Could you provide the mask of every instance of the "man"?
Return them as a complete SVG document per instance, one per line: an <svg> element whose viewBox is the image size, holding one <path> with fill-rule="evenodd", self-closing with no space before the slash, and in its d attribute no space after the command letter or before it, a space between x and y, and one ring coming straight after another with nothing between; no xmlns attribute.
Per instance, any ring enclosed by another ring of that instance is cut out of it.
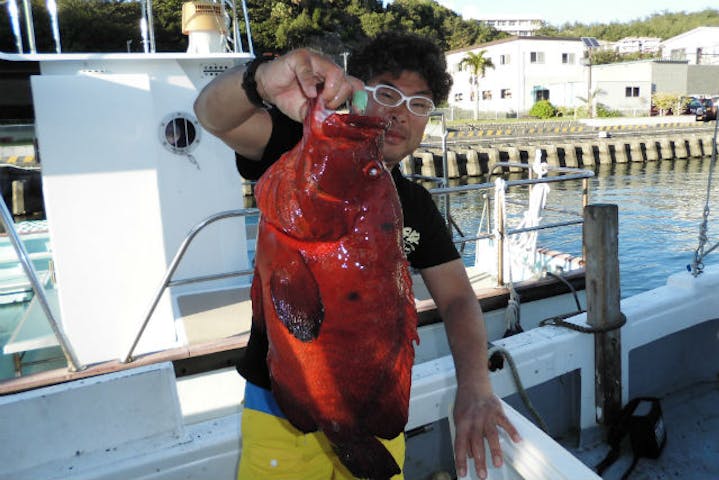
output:
<svg viewBox="0 0 719 480"><path fill-rule="evenodd" d="M489 442L493 465L500 467L502 460L497 427L503 427L516 442L519 436L504 414L499 401L493 394L487 367L487 341L482 313L461 260L443 220L427 191L403 177L398 168L399 162L419 146L428 118L435 105L445 100L451 85L443 54L432 42L415 35L383 33L350 57L349 76L331 60L315 52L303 49L293 51L270 62L264 60L230 70L210 83L197 98L194 108L199 120L207 130L220 138L236 152L238 169L245 178L256 179L276 160L299 141L309 99L321 95L327 108L338 109L357 91L367 88L369 98L366 114L383 117L390 122L383 146L384 162L395 180L403 209L405 250L411 265L419 270L444 322L456 369L457 387L454 414L456 426L455 459L458 476L467 475L467 457L473 458L479 477L486 478L485 439ZM243 419L243 457L240 463L239 478L316 478L321 479L352 478L336 459L322 433L302 435L287 424L271 395L266 364L267 340L261 332L253 331L245 356L237 368L248 381ZM404 464L404 441L401 434L397 439L384 442L399 464ZM307 470L290 470L281 474L277 468L281 464L307 462ZM314 453L302 452L291 458L292 442L296 445L311 445ZM279 422L281 435L269 425L271 421ZM309 457L318 462L309 466Z"/></svg>

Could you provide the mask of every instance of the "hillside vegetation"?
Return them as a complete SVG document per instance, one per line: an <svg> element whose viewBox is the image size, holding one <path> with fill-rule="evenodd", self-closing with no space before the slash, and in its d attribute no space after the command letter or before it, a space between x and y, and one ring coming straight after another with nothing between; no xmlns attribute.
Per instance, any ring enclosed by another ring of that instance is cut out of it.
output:
<svg viewBox="0 0 719 480"><path fill-rule="evenodd" d="M568 23L558 27L547 24L537 33L541 35L556 36L570 36L574 37L587 36L594 37L607 41L616 41L625 37L658 37L664 40L701 26L719 26L719 9L706 9L699 12L687 13L682 11L657 13L652 15L625 23L594 24Z"/></svg>
<svg viewBox="0 0 719 480"><path fill-rule="evenodd" d="M380 0L247 0L256 54L269 51L280 53L299 46L310 46L335 55L350 50L365 38L386 30L415 32L434 39L446 50L461 48L491 41L507 35L475 20L466 20L433 0L396 0L386 5ZM140 3L126 0L57 0L63 52L109 52L142 51L139 23ZM539 34L561 36L593 36L603 40L614 41L626 36L655 36L664 39L703 25L719 25L719 10L708 9L697 13L661 13L626 23L545 25ZM181 12L183 0L153 0L153 8L157 51L184 51L187 47L187 37L181 34ZM41 52L53 52L55 48L44 0L32 0L37 49ZM0 51L14 52L17 48L5 8L0 15ZM23 49L28 52L27 40ZM21 19L22 30L25 22Z"/></svg>

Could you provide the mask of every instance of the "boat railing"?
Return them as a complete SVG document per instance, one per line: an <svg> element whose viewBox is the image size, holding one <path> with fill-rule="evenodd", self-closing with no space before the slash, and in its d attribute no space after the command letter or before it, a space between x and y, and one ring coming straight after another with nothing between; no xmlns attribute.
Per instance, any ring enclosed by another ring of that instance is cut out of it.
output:
<svg viewBox="0 0 719 480"><path fill-rule="evenodd" d="M165 290L170 287L223 279L253 274L254 269L250 268L231 272L193 277L176 280L172 280L173 276L194 238L206 227L215 222L230 218L239 217L255 216L259 215L259 210L254 208L224 211L211 215L194 226L188 233L178 249L165 274L152 300L138 332L135 337L131 346L124 358L123 363L128 363L132 361L134 352Z"/></svg>
<svg viewBox="0 0 719 480"><path fill-rule="evenodd" d="M151 301L138 332L134 337L132 344L122 362L127 364L133 360L132 356L165 291L170 287L218 280L254 274L252 268L222 273L185 278L173 280L173 276L194 238L207 226L221 220L237 217L258 216L259 210L255 208L249 208L219 212L206 218L194 226L188 233L178 249ZM50 307L47 294L24 245L20 239L12 217L3 198L0 195L0 220L9 237L41 308L48 321L68 364L69 370L74 372L84 370L87 366L80 364L71 343Z"/></svg>
<svg viewBox="0 0 719 480"><path fill-rule="evenodd" d="M495 220L496 231L490 231L488 221L486 234L478 231L476 235L465 235L459 231L460 235L453 235L453 241L458 244L485 239L497 239L497 282L500 286L505 284L504 267L506 261L504 257L505 245L511 236L543 230L583 224L581 212L573 212L563 209L554 209L550 207L546 209L559 212L566 216L574 216L578 218L526 227L508 228L506 213L502 209L498 209L498 216ZM507 169L528 170L528 178L504 181L504 190L515 187L526 187L531 189L534 185L566 182L580 180L583 184L580 192L582 209L589 203L589 180L596 174L591 170L567 167L560 167L541 164L543 175L533 178L534 165L514 162L497 162L489 174L490 178L500 171ZM449 195L459 193L495 190L496 182L483 182L485 183L453 186L442 186L430 189L431 195L445 197L444 206L447 213L446 219L449 226L454 225L449 204ZM439 177L440 184L447 185L447 181ZM488 205L490 195L484 197ZM543 173L552 173L557 175L547 176ZM525 206L527 202L514 202ZM489 208L485 208L485 212L489 212Z"/></svg>
<svg viewBox="0 0 719 480"><path fill-rule="evenodd" d="M210 216L196 224L188 233L180 245L154 294L131 345L123 359L123 363L133 362L133 354L163 295L168 288L241 276L250 276L255 271L251 268L229 272L178 279L172 279L191 243L202 230L215 222L234 217L253 217L259 215L258 208L246 208L220 212ZM35 293L65 356L71 371L82 371L85 367L79 363L70 343L63 330L50 308L43 286L15 229L13 220L3 199L0 203L3 224L10 237ZM583 223L581 219L550 223L533 227L506 228L506 218L499 218L498 223L498 235L494 233L479 234L472 236L463 235L453 238L456 243L475 241L486 238L496 238L498 242L497 258L498 262L498 284L503 284L504 244L510 236L528 232ZM582 204L587 205L588 189L588 179L595 175L592 171L572 168L556 167L547 167L548 172L561 173L562 175L539 178L530 178L506 181L505 188L516 187L531 187L537 184L579 180L583 181L582 196ZM494 189L496 184L490 182L480 184L456 186L444 186L431 189L431 194L446 196L456 193ZM496 163L496 169L509 168L528 168L528 165L505 162Z"/></svg>
<svg viewBox="0 0 719 480"><path fill-rule="evenodd" d="M78 371L84 369L80 364L74 351L62 327L57 320L51 309L47 294L30 257L26 249L17 232L13 218L5 202L4 198L0 195L0 219L4 228L17 255L20 263L28 279L36 297L45 315L56 338L71 371Z"/></svg>
<svg viewBox="0 0 719 480"><path fill-rule="evenodd" d="M170 264L151 302L147 312L128 352L122 361L127 364L133 360L133 354L165 290L170 287L216 280L253 274L254 270L250 268L238 271L173 280L173 276L194 238L207 226L218 221L235 217L257 216L260 212L256 207L220 212L204 219L193 227L186 236ZM537 178L531 178L532 170L530 165L507 162L499 162L494 166L495 170L505 168L522 168L529 169L530 179L510 180L505 183L506 188L518 186L526 186L530 188L535 184L583 180L582 205L586 206L588 202L588 179L594 176L594 171L574 168L543 166L546 172L558 173L562 175ZM505 229L506 218L499 219L498 254L498 283L503 284L503 265L504 261L503 246L509 236L539 230L583 223L581 217L577 220L570 220L533 227ZM447 195L459 192L494 189L496 184L489 182L481 184L434 188L429 191L434 195ZM469 237L461 237L453 239L458 243L492 237L492 234ZM438 180L443 185L447 185L446 179L432 177L430 180Z"/></svg>
<svg viewBox="0 0 719 480"><path fill-rule="evenodd" d="M225 21L229 26L226 37L225 50L237 53L248 53L254 56L254 50L250 25L248 8L245 0L241 0L242 16L241 20L238 10L237 2L230 0L209 0L210 3L216 3ZM37 53L34 22L31 5L31 0L22 0L22 12L18 6L16 0L9 0L8 5L9 22L15 38L15 43L18 54L22 54L26 48L23 43L22 18L24 20L29 52L33 54ZM156 53L153 5L151 0L140 0L141 13L140 18L140 28L144 53ZM57 5L55 1L48 1L46 6L56 53L62 53L62 44L60 35ZM240 25L244 22L246 39L243 45ZM128 53L130 42L128 41Z"/></svg>

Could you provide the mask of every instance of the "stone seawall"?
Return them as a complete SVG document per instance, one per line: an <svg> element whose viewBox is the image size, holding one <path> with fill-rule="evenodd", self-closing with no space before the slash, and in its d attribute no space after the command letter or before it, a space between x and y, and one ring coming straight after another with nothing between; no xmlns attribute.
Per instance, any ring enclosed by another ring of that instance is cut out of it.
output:
<svg viewBox="0 0 719 480"><path fill-rule="evenodd" d="M448 178L472 177L487 174L493 167L496 162L503 161L523 163L532 163L539 148L542 154L542 160L553 166L572 167L591 167L601 164L656 161L707 157L711 155L713 135L708 134L672 134L661 136L645 136L587 139L569 139L565 142L555 141L544 143L495 145L490 147L466 144L449 146L447 153ZM417 174L433 177L442 177L442 150L433 148L420 148L402 161L401 167L404 174Z"/></svg>

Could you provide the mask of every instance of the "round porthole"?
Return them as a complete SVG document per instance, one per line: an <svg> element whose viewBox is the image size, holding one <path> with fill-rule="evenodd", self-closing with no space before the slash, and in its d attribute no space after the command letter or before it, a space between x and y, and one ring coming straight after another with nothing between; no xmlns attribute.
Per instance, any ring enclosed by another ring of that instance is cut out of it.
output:
<svg viewBox="0 0 719 480"><path fill-rule="evenodd" d="M177 154L188 154L194 150L199 142L200 134L201 130L198 122L192 115L182 112L176 112L165 117L161 123L159 132L160 140L164 147L170 151Z"/></svg>

